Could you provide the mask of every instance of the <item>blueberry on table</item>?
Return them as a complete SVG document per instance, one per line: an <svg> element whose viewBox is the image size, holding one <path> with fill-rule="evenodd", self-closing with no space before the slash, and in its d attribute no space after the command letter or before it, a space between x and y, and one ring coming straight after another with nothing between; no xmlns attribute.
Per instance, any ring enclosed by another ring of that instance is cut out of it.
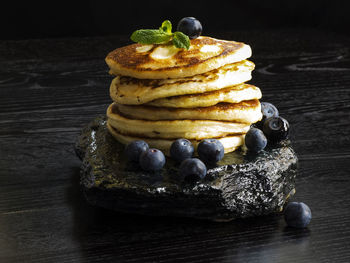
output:
<svg viewBox="0 0 350 263"><path fill-rule="evenodd" d="M185 180L187 181L194 182L198 181L202 179L206 176L207 170L205 164L200 160L196 158L189 158L181 162L180 169L180 174L183 175Z"/></svg>
<svg viewBox="0 0 350 263"><path fill-rule="evenodd" d="M128 160L131 161L138 162L141 154L145 151L147 151L149 148L148 144L145 141L141 140L136 140L134 141L133 141L128 144L127 145L125 149L125 155L126 155Z"/></svg>
<svg viewBox="0 0 350 263"><path fill-rule="evenodd" d="M196 18L192 17L183 17L179 22L177 26L177 31L179 31L183 33L189 37L190 39L194 39L199 37L201 35L202 31L202 26L201 24Z"/></svg>
<svg viewBox="0 0 350 263"><path fill-rule="evenodd" d="M178 162L180 162L188 158L190 158L192 157L194 152L194 148L192 144L189 140L185 139L178 139L174 142L173 142L170 148L170 154L173 159Z"/></svg>
<svg viewBox="0 0 350 263"><path fill-rule="evenodd" d="M141 154L140 156L139 163L142 169L146 171L156 171L162 169L164 166L166 161L163 152L157 149L151 148Z"/></svg>
<svg viewBox="0 0 350 263"><path fill-rule="evenodd" d="M289 124L287 120L279 116L280 117L271 117L265 120L263 127L263 131L268 140L272 142L278 142L287 138L289 133Z"/></svg>
<svg viewBox="0 0 350 263"><path fill-rule="evenodd" d="M285 207L284 216L286 222L288 226L298 228L304 228L310 223L312 216L310 208L304 203L300 202L291 202Z"/></svg>
<svg viewBox="0 0 350 263"><path fill-rule="evenodd" d="M210 164L214 164L219 161L224 157L224 147L220 141L216 139L205 139L199 143L197 149L198 154L201 160L205 162Z"/></svg>
<svg viewBox="0 0 350 263"><path fill-rule="evenodd" d="M250 130L246 133L245 138L245 144L248 149L249 150L253 152L259 152L265 148L267 144L267 139L264 134L260 129L254 128L250 128Z"/></svg>

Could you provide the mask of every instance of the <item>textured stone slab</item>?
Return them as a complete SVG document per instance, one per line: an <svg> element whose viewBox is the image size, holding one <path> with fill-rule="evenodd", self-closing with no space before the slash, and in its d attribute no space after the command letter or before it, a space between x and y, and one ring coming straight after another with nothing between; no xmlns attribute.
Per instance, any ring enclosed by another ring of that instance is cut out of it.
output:
<svg viewBox="0 0 350 263"><path fill-rule="evenodd" d="M107 131L105 117L97 117L88 126L84 128L76 144L76 153L83 161L81 171L81 184L86 198L91 204L123 212L162 216L174 216L189 217L219 221L228 221L234 219L268 214L280 211L289 195L294 193L294 182L297 171L297 158L291 146L287 144L271 147L259 154L247 154L243 152L228 153L215 167L209 167L206 178L202 181L192 185L186 184L178 171L178 166L168 157L165 168L156 173L143 172L137 165L128 162L123 155L124 146L116 141Z"/></svg>

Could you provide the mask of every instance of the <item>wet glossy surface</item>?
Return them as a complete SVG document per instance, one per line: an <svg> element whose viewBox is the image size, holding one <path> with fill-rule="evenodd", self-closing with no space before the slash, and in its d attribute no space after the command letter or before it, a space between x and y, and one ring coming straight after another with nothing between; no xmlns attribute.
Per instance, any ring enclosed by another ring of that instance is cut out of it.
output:
<svg viewBox="0 0 350 263"><path fill-rule="evenodd" d="M272 102L291 125L291 135L294 149L299 155L299 174L296 181L296 193L292 201L302 201L311 207L313 217L308 229L295 231L287 228L282 216L268 216L222 223L168 217L162 218L121 214L90 206L84 199L79 186L79 169L82 162L75 156L74 145L77 137L83 127L96 116L104 113L110 102L108 88L111 80L103 60L105 55L116 47L129 43L128 37L117 37L86 39L40 40L0 43L0 237L0 262L222 262L349 262L350 258L350 139L350 76L349 39L326 32L282 30L278 32L233 32L214 36L246 42L251 45L256 66L251 83L261 88L264 101Z"/></svg>
<svg viewBox="0 0 350 263"><path fill-rule="evenodd" d="M124 153L125 146L116 141L107 129L106 118L102 116L92 120L88 126L84 128L76 143L76 152L83 162L81 170L81 185L89 203L119 212L132 213L156 216L171 216L186 217L219 221L228 221L238 218L243 218L280 212L287 198L295 192L295 180L297 173L297 157L288 141L267 148L258 154L241 151L226 154L217 164L207 165L208 170L205 179L195 183L186 183L183 176L179 171L179 165L172 158L167 158L164 168L156 172L144 172L137 163L128 162Z"/></svg>

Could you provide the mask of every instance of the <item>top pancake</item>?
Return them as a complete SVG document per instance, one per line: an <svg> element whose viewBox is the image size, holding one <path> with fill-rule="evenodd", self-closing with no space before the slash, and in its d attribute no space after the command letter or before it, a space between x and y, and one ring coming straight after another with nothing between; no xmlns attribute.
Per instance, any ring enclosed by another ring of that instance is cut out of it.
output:
<svg viewBox="0 0 350 263"><path fill-rule="evenodd" d="M203 36L191 40L190 50L180 49L168 44L156 44L152 45L134 44L119 48L109 53L106 58L106 62L110 68L110 74L128 76L141 79L156 79L179 78L192 76L210 71L222 67L222 66L244 60L251 56L251 50L250 46L239 42L221 40Z"/></svg>

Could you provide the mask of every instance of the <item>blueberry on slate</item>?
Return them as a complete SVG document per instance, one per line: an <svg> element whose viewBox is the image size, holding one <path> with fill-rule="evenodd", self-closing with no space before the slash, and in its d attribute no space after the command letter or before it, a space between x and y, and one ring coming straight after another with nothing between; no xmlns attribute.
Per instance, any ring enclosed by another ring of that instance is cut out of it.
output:
<svg viewBox="0 0 350 263"><path fill-rule="evenodd" d="M256 123L256 127L262 129L264 124L265 120L271 117L278 117L279 115L278 109L272 104L268 102L261 102L261 108L262 116L262 120Z"/></svg>
<svg viewBox="0 0 350 263"><path fill-rule="evenodd" d="M263 119L266 119L272 117L278 117L279 115L278 109L272 104L268 102L261 102L261 110L263 115Z"/></svg>
<svg viewBox="0 0 350 263"><path fill-rule="evenodd" d="M192 17L183 17L179 22L177 26L177 31L179 31L185 34L191 39L193 39L197 38L201 35L202 31L202 26L201 24L196 18Z"/></svg>
<svg viewBox="0 0 350 263"><path fill-rule="evenodd" d="M165 157L162 151L161 151L157 149L151 148L141 154L140 156L139 163L142 169L148 171L156 171L162 169L166 162Z"/></svg>
<svg viewBox="0 0 350 263"><path fill-rule="evenodd" d="M195 182L199 180L204 178L206 175L207 170L205 164L200 160L196 158L189 158L181 162L180 169L180 174L183 175L185 180L191 182Z"/></svg>
<svg viewBox="0 0 350 263"><path fill-rule="evenodd" d="M149 149L149 148L148 144L144 141L140 140L136 140L134 141L133 141L128 144L127 145L125 149L125 153L127 157L128 160L131 161L138 162L140 157L141 153Z"/></svg>
<svg viewBox="0 0 350 263"><path fill-rule="evenodd" d="M188 158L191 158L194 152L194 148L192 144L189 140L185 139L178 139L174 142L173 142L170 148L170 154L173 159L178 162L180 162Z"/></svg>
<svg viewBox="0 0 350 263"><path fill-rule="evenodd" d="M245 138L245 144L248 149L253 152L257 152L256 153L262 150L266 147L267 143L267 140L264 134L260 129L254 128L250 128L250 130L246 133Z"/></svg>
<svg viewBox="0 0 350 263"><path fill-rule="evenodd" d="M272 142L278 142L287 138L289 133L289 124L287 120L279 116L280 117L271 117L265 120L263 127L263 131L268 140Z"/></svg>
<svg viewBox="0 0 350 263"><path fill-rule="evenodd" d="M213 164L221 160L224 156L224 148L222 144L219 140L215 139L205 139L199 143L197 149L198 154L201 160L202 160L207 163Z"/></svg>
<svg viewBox="0 0 350 263"><path fill-rule="evenodd" d="M300 202L290 202L285 208L284 213L284 217L287 224L289 226L297 228L304 228L310 223L312 216L310 208L304 203Z"/></svg>

